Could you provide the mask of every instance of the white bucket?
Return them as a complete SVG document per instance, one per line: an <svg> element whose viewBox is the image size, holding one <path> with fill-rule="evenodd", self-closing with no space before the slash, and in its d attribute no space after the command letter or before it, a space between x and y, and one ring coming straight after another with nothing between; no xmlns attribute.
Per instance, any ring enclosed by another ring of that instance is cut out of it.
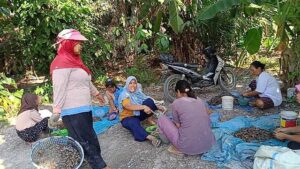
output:
<svg viewBox="0 0 300 169"><path fill-rule="evenodd" d="M234 98L231 96L223 96L222 99L222 109L225 110L233 110L233 108Z"/></svg>
<svg viewBox="0 0 300 169"><path fill-rule="evenodd" d="M297 126L297 122L298 114L296 112L292 111L282 111L280 114L281 118L280 122L280 126L284 128L291 127L295 127Z"/></svg>

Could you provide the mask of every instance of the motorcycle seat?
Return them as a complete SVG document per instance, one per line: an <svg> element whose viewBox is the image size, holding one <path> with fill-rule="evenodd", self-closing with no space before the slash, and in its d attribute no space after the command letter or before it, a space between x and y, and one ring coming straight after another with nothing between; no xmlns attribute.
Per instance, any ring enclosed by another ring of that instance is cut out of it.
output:
<svg viewBox="0 0 300 169"><path fill-rule="evenodd" d="M167 63L170 65L184 67L194 69L194 68L198 68L200 66L197 64L193 64L179 63L173 62L175 63Z"/></svg>

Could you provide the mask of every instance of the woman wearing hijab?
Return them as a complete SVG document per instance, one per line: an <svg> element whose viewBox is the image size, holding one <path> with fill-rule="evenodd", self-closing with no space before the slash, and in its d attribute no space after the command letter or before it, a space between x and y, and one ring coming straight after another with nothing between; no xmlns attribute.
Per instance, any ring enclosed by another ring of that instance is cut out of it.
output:
<svg viewBox="0 0 300 169"><path fill-rule="evenodd" d="M141 85L137 83L137 79L133 76L127 78L125 87L119 98L119 106L120 118L122 126L130 131L133 135L136 141L140 141L150 140L152 144L156 147L160 145L160 141L155 137L151 135L148 135L144 128L141 125L141 121L148 119L153 115L153 111L159 110L164 111L164 107L156 106L153 100L144 94L141 89Z"/></svg>
<svg viewBox="0 0 300 169"><path fill-rule="evenodd" d="M103 104L103 97L91 82L91 72L84 64L80 56L82 48L81 43L87 40L79 31L72 29L66 29L59 33L58 38L58 52L50 67L50 74L52 75L53 89L53 114L60 114L63 122L68 131L69 135L81 144L84 150L85 157L92 169L97 169L108 168L101 155L101 151L97 136L93 128L92 109L92 96L97 97L100 103Z"/></svg>
<svg viewBox="0 0 300 169"><path fill-rule="evenodd" d="M27 142L33 142L37 141L40 137L42 133L48 129L48 118L43 119L38 111L38 107L41 102L41 98L35 94L31 94L27 93L28 94L23 95L21 102L21 107L16 120L16 126L17 135L23 140Z"/></svg>

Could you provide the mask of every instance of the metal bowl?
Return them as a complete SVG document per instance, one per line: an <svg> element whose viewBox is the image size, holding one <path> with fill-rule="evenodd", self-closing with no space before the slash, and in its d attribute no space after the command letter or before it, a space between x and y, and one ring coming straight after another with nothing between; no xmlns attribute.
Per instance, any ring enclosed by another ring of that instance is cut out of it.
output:
<svg viewBox="0 0 300 169"><path fill-rule="evenodd" d="M47 148L54 144L66 145L71 146L77 150L80 156L80 162L73 168L76 169L80 169L78 168L82 165L84 158L84 152L82 146L76 141L73 138L69 137L56 136L52 136L52 137L45 138L38 141L33 145L31 153L31 160L33 164L35 167L40 169L42 167L35 163L39 157L38 153L37 152L42 149L49 149Z"/></svg>

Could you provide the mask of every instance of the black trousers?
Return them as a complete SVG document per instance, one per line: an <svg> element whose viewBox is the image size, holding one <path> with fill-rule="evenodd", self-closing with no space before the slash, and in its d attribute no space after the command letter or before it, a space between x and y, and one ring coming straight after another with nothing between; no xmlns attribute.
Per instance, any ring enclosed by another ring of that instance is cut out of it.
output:
<svg viewBox="0 0 300 169"><path fill-rule="evenodd" d="M300 148L300 143L292 141L288 143L287 147L293 150L299 150Z"/></svg>
<svg viewBox="0 0 300 169"><path fill-rule="evenodd" d="M85 157L92 169L101 169L107 166L103 159L101 155L101 151L97 136L93 128L93 124L92 113L90 112L84 112L79 114L64 116L62 118L63 122L68 131L70 137L71 137L80 143L83 148Z"/></svg>

